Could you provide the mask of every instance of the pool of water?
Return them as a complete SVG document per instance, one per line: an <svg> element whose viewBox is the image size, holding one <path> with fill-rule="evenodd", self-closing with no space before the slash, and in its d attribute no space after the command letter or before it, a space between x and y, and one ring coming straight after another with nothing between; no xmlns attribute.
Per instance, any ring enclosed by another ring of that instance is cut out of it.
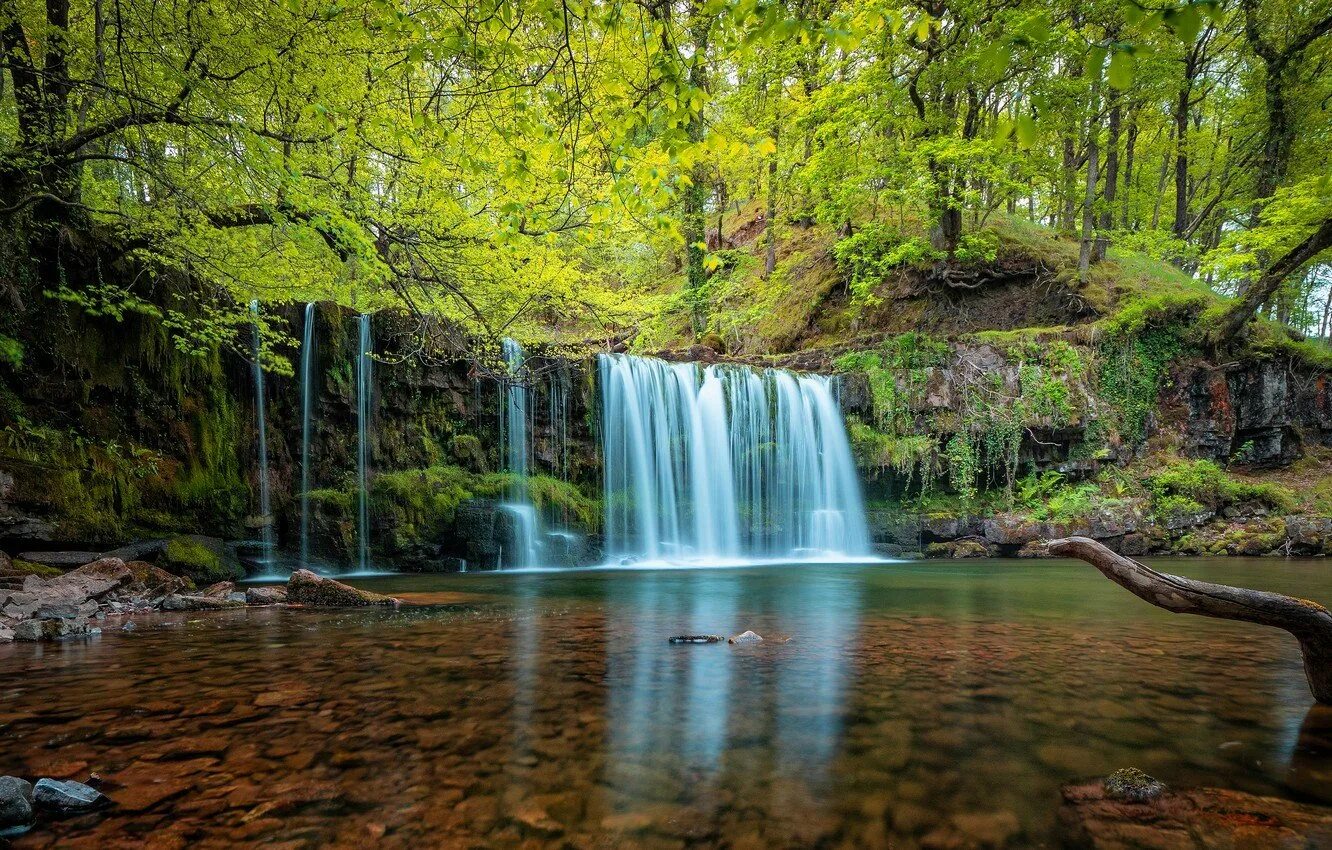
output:
<svg viewBox="0 0 1332 850"><path fill-rule="evenodd" d="M15 847L573 847L577 848L1054 847L1060 784L1134 765L1171 784L1218 786L1303 799L1327 777L1327 763L1302 748L1300 732L1312 704L1293 639L1272 629L1162 612L1138 600L1078 561L970 561L370 578L355 583L416 603L397 612L276 609L141 618L133 632L110 631L85 643L0 646L0 773L84 778L95 772L119 807L104 813L47 824L15 840ZM1332 600L1332 566L1325 561L1154 559L1152 565L1202 578ZM770 639L755 646L670 646L668 636L691 633L735 634L749 628Z"/></svg>

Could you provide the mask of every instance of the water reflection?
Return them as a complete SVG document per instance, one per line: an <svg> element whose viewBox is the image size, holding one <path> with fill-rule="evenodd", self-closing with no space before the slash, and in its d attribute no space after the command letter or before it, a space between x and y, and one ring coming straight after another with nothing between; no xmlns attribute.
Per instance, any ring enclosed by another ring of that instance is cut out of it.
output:
<svg viewBox="0 0 1332 850"><path fill-rule="evenodd" d="M983 824L997 847L1053 846L1059 784L1133 764L1177 785L1217 785L1266 794L1308 797L1329 786L1329 718L1312 711L1294 642L1268 629L1159 613L1079 565L937 564L378 578L365 584L432 604L399 612L260 611L143 620L135 632L82 643L0 647L0 774L81 776L98 771L123 805L98 818L52 823L19 840L16 848L119 847L150 833L166 846L230 847L284 842L292 847L383 846L809 847L968 846L967 829ZM1186 569L1205 578L1332 598L1328 573L1266 562ZM748 628L770 638L758 646L671 646L665 638L682 633L735 634Z"/></svg>

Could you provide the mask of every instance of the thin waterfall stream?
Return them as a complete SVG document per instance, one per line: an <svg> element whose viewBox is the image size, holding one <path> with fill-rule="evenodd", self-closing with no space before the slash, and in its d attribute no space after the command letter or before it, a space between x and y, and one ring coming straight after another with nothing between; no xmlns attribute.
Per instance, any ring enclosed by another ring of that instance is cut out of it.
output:
<svg viewBox="0 0 1332 850"><path fill-rule="evenodd" d="M529 480L529 457L531 450L528 422L529 393L524 374L525 354L520 344L509 338L502 340L502 354L509 374L502 383L503 400L501 422L501 434L506 471L513 477L500 508L512 521L508 552L500 554L500 565L521 568L538 566L539 519L531 500Z"/></svg>
<svg viewBox="0 0 1332 850"><path fill-rule="evenodd" d="M310 449L313 399L314 341L313 331L316 305L313 301L305 304L301 360L300 384L301 400L301 479L300 502L300 564L303 569L309 566L309 533Z"/></svg>
<svg viewBox="0 0 1332 850"><path fill-rule="evenodd" d="M273 519L271 505L269 465L266 422L265 379L262 363L262 342L259 321L260 309L258 299L250 301L250 310L253 316L252 337L253 371L256 401L256 421L258 452L259 527L261 550L260 560L266 568L271 562L274 552Z"/></svg>
<svg viewBox="0 0 1332 850"><path fill-rule="evenodd" d="M783 370L668 362L653 358L611 354L599 356L606 554L610 563L659 562L702 562L759 558L811 560L867 556L871 553L862 496L832 378Z"/></svg>
<svg viewBox="0 0 1332 850"><path fill-rule="evenodd" d="M359 329L356 376L357 433L357 454L358 522L357 526L358 570L364 572L369 571L370 526L367 482L369 462L369 433L371 412L372 376L372 354L371 315L361 314L358 320Z"/></svg>

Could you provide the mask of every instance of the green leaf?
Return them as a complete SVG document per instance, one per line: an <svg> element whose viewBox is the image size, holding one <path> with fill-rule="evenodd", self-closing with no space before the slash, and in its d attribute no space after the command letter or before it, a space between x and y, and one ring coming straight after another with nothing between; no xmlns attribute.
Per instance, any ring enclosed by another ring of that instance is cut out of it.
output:
<svg viewBox="0 0 1332 850"><path fill-rule="evenodd" d="M1169 29L1182 41L1187 44L1195 42L1202 26L1202 19L1197 7L1192 4L1186 4L1165 13L1164 20Z"/></svg>
<svg viewBox="0 0 1332 850"><path fill-rule="evenodd" d="M1128 89L1132 84L1135 61L1133 54L1126 50L1116 50L1111 54L1107 75L1108 83L1116 89L1122 91Z"/></svg>
<svg viewBox="0 0 1332 850"><path fill-rule="evenodd" d="M1102 45L1094 45L1089 50L1086 59L1085 73L1088 78L1092 79L1096 79L1101 76L1107 53L1107 48Z"/></svg>
<svg viewBox="0 0 1332 850"><path fill-rule="evenodd" d="M1028 150L1033 146L1037 138L1037 126L1035 118L1030 115L1018 116L1015 125L1015 130L1019 148L1023 150Z"/></svg>

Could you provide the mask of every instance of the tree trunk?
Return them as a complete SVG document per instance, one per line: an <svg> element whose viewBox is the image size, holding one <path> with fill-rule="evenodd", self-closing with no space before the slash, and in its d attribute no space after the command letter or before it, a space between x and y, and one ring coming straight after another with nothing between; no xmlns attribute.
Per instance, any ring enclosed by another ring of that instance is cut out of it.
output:
<svg viewBox="0 0 1332 850"><path fill-rule="evenodd" d="M685 241L687 282L691 305L692 328L696 336L702 333L707 323L707 306L704 302L706 239L705 206L709 176L707 166L700 158L691 171L691 184L684 193L682 230ZM708 90L707 61L709 31L709 21L702 11L700 2L696 0L690 6L689 28L693 51L689 59L688 80L691 86L704 91ZM700 109L691 113L687 128L687 136L692 143L702 142L705 132L704 115Z"/></svg>
<svg viewBox="0 0 1332 850"><path fill-rule="evenodd" d="M1092 81L1090 115L1088 122L1087 159L1087 174L1082 209L1082 229L1079 262L1079 281L1085 284L1093 257L1093 242L1095 234L1095 202L1098 179L1099 135L1098 121L1100 109L1099 102L1100 71Z"/></svg>
<svg viewBox="0 0 1332 850"><path fill-rule="evenodd" d="M1098 262L1105 259L1108 247L1108 238L1106 233L1113 228L1114 211L1119 175L1119 148L1121 117L1121 96L1115 93L1109 115L1103 198L1103 206L1100 216L1099 231L1094 248L1093 262Z"/></svg>
<svg viewBox="0 0 1332 850"><path fill-rule="evenodd" d="M772 137L774 144L774 150L768 164L768 191L766 217L766 252L764 277L770 276L775 269L776 259L777 174L778 170L777 153L776 147L779 141L779 128L775 123L772 130Z"/></svg>
<svg viewBox="0 0 1332 850"><path fill-rule="evenodd" d="M1325 298L1320 327L1319 336L1332 343L1332 325L1328 324L1332 321L1332 284L1330 284Z"/></svg>
<svg viewBox="0 0 1332 850"><path fill-rule="evenodd" d="M1063 157L1061 177L1062 213L1058 227L1070 233L1074 230L1075 224L1076 196L1075 188L1076 184L1076 143L1072 135L1066 135L1063 141Z"/></svg>
<svg viewBox="0 0 1332 850"><path fill-rule="evenodd" d="M1174 167L1175 179L1175 211L1172 232L1177 239L1186 239L1188 231L1188 176L1189 172L1188 139L1188 110L1191 88L1191 80L1187 80L1178 93L1174 114L1174 120L1176 151Z"/></svg>
<svg viewBox="0 0 1332 850"><path fill-rule="evenodd" d="M1088 537L1071 537L1048 542L1050 554L1079 558L1094 566L1105 576L1151 604L1176 613L1187 613L1272 626L1289 632L1298 640L1303 657L1306 676L1315 701L1332 704L1332 613L1316 603L1275 593L1208 583L1156 571L1136 561L1119 555Z"/></svg>
<svg viewBox="0 0 1332 850"><path fill-rule="evenodd" d="M1121 228L1127 231L1131 228L1130 215L1130 200L1132 196L1132 185L1138 126L1135 112L1131 112L1125 147L1125 164L1122 189L1122 201Z"/></svg>

